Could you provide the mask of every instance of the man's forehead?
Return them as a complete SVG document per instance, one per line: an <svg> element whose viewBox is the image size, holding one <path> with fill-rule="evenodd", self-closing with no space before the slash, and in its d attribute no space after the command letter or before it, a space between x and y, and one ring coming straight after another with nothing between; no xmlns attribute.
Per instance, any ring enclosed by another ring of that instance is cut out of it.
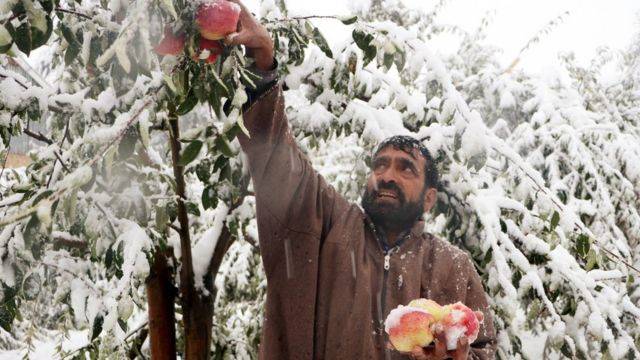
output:
<svg viewBox="0 0 640 360"><path fill-rule="evenodd" d="M397 148L390 144L381 149L374 155L374 159L383 156L395 156L408 157L417 162L425 161L425 160L420 151L416 148L412 147L409 149Z"/></svg>

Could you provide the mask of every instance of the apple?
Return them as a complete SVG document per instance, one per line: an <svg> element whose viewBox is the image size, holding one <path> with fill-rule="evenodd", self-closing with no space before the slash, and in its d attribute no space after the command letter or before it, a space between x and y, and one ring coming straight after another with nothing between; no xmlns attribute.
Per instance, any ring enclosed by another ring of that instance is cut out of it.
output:
<svg viewBox="0 0 640 360"><path fill-rule="evenodd" d="M425 347L429 345L433 340L434 336L431 330L431 326L434 321L434 317L423 309L407 306L399 305L397 309L392 310L385 321L385 330L389 336L390 342L397 351L407 353L412 351L416 346Z"/></svg>
<svg viewBox="0 0 640 360"><path fill-rule="evenodd" d="M431 314L436 322L440 321L450 312L450 308L446 306L442 306L433 300L421 298L417 299L411 301L408 306L420 308L426 311Z"/></svg>
<svg viewBox="0 0 640 360"><path fill-rule="evenodd" d="M193 60L197 61L200 59L204 60L207 63L214 63L222 52L223 48L219 41L210 40L201 37L199 43L199 48L198 53L194 55ZM208 56L205 51L208 51Z"/></svg>
<svg viewBox="0 0 640 360"><path fill-rule="evenodd" d="M225 0L208 1L200 5L197 10L195 20L200 32L201 36L210 40L218 40L222 39L227 35L236 31L241 9L239 5Z"/></svg>
<svg viewBox="0 0 640 360"><path fill-rule="evenodd" d="M174 56L180 54L183 50L185 43L185 34L174 34L172 29L170 27L166 27L164 32L164 36L162 40L155 46L154 51L160 55L172 55Z"/></svg>
<svg viewBox="0 0 640 360"><path fill-rule="evenodd" d="M477 339L479 331L480 324L482 320L475 312L461 302L457 302L457 303L445 306L445 307L449 308L449 312L441 321L436 331L444 331L448 350L453 350L457 347L458 339L463 336L467 337L469 344L473 343Z"/></svg>

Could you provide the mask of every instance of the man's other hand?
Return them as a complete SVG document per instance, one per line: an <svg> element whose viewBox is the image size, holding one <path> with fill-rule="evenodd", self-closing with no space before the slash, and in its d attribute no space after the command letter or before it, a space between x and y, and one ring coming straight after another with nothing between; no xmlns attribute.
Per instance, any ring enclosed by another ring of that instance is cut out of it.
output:
<svg viewBox="0 0 640 360"><path fill-rule="evenodd" d="M241 6L238 31L227 36L223 41L228 45L244 45L248 56L254 58L256 67L261 70L267 71L272 69L274 62L274 47L273 42L269 33L263 25L257 20L240 0L228 0Z"/></svg>
<svg viewBox="0 0 640 360"><path fill-rule="evenodd" d="M427 347L422 347L416 346L411 353L407 354L411 359L418 360L440 360L444 359L463 360L469 359L468 358L470 347L468 340L466 337L459 338L457 346L455 350L447 351L446 346L446 339L442 333L436 338L435 345L431 345Z"/></svg>

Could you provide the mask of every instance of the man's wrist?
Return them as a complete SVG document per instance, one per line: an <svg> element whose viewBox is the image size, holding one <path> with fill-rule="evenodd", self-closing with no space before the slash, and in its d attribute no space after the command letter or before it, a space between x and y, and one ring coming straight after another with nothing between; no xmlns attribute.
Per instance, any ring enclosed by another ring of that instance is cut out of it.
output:
<svg viewBox="0 0 640 360"><path fill-rule="evenodd" d="M273 44L270 39L265 44L265 45L258 48L252 49L253 55L255 62L257 68L264 71L271 70L273 69L274 61L274 53Z"/></svg>

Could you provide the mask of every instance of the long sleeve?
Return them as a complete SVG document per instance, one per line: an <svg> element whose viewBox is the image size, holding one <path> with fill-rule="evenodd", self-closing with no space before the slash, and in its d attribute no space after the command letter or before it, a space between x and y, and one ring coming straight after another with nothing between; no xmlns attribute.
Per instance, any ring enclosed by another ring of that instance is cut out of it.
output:
<svg viewBox="0 0 640 360"><path fill-rule="evenodd" d="M478 338L471 344L470 359L486 360L495 358L496 344L496 337L491 314L487 301L485 292L482 284L481 279L471 261L468 261L468 280L466 300L464 303L474 311L482 311L484 315L484 321L480 328Z"/></svg>
<svg viewBox="0 0 640 360"><path fill-rule="evenodd" d="M272 268L283 261L283 254L299 257L301 252L311 260L315 260L322 236L330 229L334 213L348 203L312 168L310 162L297 146L290 132L284 110L285 109L281 83L277 83L253 100L250 106L244 113L244 121L251 138L242 134L238 137L243 150L247 155L255 192L261 251L268 277ZM291 254L292 249L297 249L296 254ZM300 244L302 240L310 243Z"/></svg>

